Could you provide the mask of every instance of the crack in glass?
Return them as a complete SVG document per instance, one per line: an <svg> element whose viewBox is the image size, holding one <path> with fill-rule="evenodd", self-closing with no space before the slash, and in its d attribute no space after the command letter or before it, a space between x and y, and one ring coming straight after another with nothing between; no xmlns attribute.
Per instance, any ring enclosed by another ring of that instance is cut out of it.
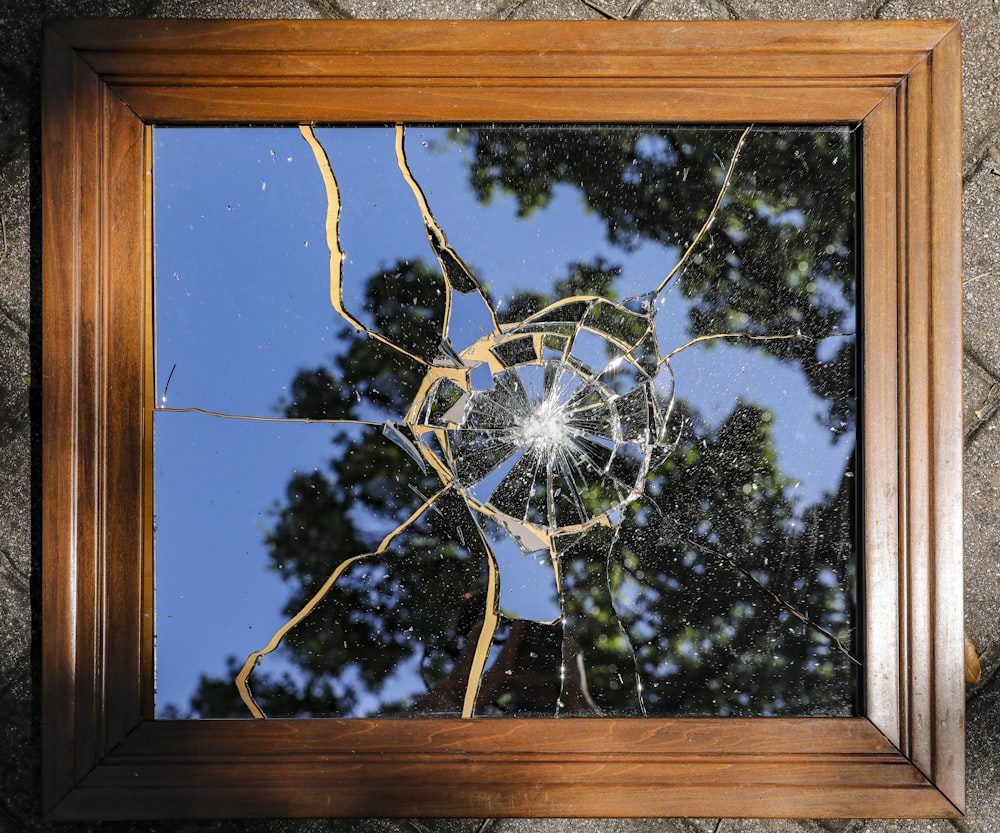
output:
<svg viewBox="0 0 1000 833"><path fill-rule="evenodd" d="M682 432L673 417L676 404L671 358L694 344L713 339L785 340L806 338L800 332L764 334L736 330L697 337L663 354L653 325L662 293L694 257L718 214L751 127L744 130L733 148L712 206L672 270L649 292L620 301L590 293L562 298L514 321L497 312L490 295L447 239L407 161L404 125L395 128L395 152L399 170L418 206L426 238L442 276L444 313L437 344L424 351L396 342L350 313L344 300L344 253L340 233L342 203L337 177L312 126L299 128L316 161L327 195L326 236L330 254L330 304L347 326L416 364L423 375L402 419L381 423L382 433L441 485L414 510L372 550L340 561L308 600L272 636L264 647L249 654L234 678L240 698L254 718L266 716L252 694L251 678L258 663L319 605L348 570L370 556L389 554L395 542L424 516L457 497L466 508L487 561L487 581L479 613L478 634L462 660L468 677L461 696L463 717L474 717L484 680L498 673L497 640L527 639L532 627L557 625L565 618L563 564L581 538L605 531L608 557L603 576L612 599L610 553L618 546L621 518L641 505L650 475L674 453ZM552 617L500 615L501 570L496 550L498 534L513 541L522 555L546 564L554 579L558 608ZM581 648L565 635L561 641L560 680L555 714L575 702L581 712L601 713L588 691ZM856 663L840 640L724 552L692 540L689 545L742 574L781 607ZM465 344L452 330L457 295L480 304L493 330ZM635 657L633 638L615 609L624 650ZM634 682L640 714L646 714L638 666ZM302 420L371 424L358 420Z"/></svg>

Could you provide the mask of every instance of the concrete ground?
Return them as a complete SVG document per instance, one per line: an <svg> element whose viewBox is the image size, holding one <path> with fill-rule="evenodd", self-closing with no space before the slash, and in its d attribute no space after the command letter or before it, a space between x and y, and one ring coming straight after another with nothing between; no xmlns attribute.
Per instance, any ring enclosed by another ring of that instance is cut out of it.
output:
<svg viewBox="0 0 1000 833"><path fill-rule="evenodd" d="M563 0L0 0L0 207L4 236L0 257L0 645L0 831L58 830L167 831L349 831L470 833L488 828L492 833L691 831L722 833L807 830L882 833L893 831L1000 831L1000 623L1000 465L1000 221L1000 0ZM965 394L965 518L967 631L983 655L983 681L968 688L968 814L962 821L796 821L688 819L634 820L451 820L170 823L47 825L39 818L39 662L38 395L31 382L39 377L40 221L38 72L41 25L46 18L96 16L189 17L591 19L631 13L637 19L860 18L959 18L964 26Z"/></svg>

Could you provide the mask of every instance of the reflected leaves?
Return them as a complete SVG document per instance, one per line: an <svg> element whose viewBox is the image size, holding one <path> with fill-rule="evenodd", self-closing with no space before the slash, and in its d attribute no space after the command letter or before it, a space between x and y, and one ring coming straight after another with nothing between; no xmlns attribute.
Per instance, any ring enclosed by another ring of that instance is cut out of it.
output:
<svg viewBox="0 0 1000 833"><path fill-rule="evenodd" d="M326 190L331 306L349 328L330 366L298 373L284 414L289 418L371 421L358 432L336 430L329 470L293 477L267 542L290 590L284 625L243 663L230 664L242 704L227 680L204 677L191 706L202 716L403 714L489 715L840 714L851 713L854 544L851 463L833 490L804 509L791 498L792 482L779 465L768 405L737 398L720 419L699 413L696 379L675 379L670 359L688 344L710 347L712 339L795 364L826 405L822 418L853 442L853 276L848 264L853 217L847 176L834 203L840 219L817 217L836 132L750 133L746 159L737 167L740 134L705 131L479 129L455 131L449 141L472 150L468 176L483 202L500 190L514 195L521 216L543 211L564 182L574 184L617 246L632 251L651 241L676 245L676 263L644 286L602 258L569 264L551 286L509 291L499 304L450 242L407 158L406 129L394 131L397 168L413 195L434 267L421 260L399 259L365 281L369 323L345 304L339 218L349 209L318 133L304 128ZM682 307L690 321L689 337L662 344L666 304ZM798 146L823 146L808 177L786 182ZM806 182L795 210L778 200ZM833 335L838 342L825 362L816 345ZM684 301L662 291L675 273Z"/></svg>

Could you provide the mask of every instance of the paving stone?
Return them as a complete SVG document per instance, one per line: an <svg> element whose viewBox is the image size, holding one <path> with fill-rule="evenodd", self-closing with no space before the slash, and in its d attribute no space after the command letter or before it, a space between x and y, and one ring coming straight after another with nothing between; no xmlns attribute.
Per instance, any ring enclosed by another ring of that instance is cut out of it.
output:
<svg viewBox="0 0 1000 833"><path fill-rule="evenodd" d="M1000 830L1000 757L996 754L1000 745L1000 664L1000 652L996 651L984 664L984 681L970 697L967 710L967 815L963 822L964 830L990 832Z"/></svg>
<svg viewBox="0 0 1000 833"><path fill-rule="evenodd" d="M201 0L158 0L149 12L149 17L204 18L231 19L307 19L328 17L330 13L325 13L321 5L311 3L306 0L259 0L255 3L244 0L222 0L209 4Z"/></svg>
<svg viewBox="0 0 1000 833"><path fill-rule="evenodd" d="M0 169L0 212L3 216L3 228L6 239L6 255L0 263L0 330L18 332L26 338L28 333L30 293L30 275L32 262L29 165L26 141L20 143L21 152ZM0 240L0 258L4 248Z"/></svg>
<svg viewBox="0 0 1000 833"><path fill-rule="evenodd" d="M0 162L7 160L16 155L27 146L33 114L32 103L33 93L15 71L7 68L0 68ZM0 200L4 200L5 193L0 191Z"/></svg>
<svg viewBox="0 0 1000 833"><path fill-rule="evenodd" d="M18 832L38 829L39 812L36 785L40 776L40 763L37 751L37 739L32 721L34 686L27 657L22 655L16 662L8 662L6 657L0 661L0 708L4 718L0 723L0 784L4 785L0 793L0 830Z"/></svg>
<svg viewBox="0 0 1000 833"><path fill-rule="evenodd" d="M796 2L795 0L724 0L729 8L741 19L852 19L865 16L866 9L872 5L871 0L813 0L807 3Z"/></svg>
<svg viewBox="0 0 1000 833"><path fill-rule="evenodd" d="M335 0L336 7L348 16L360 19L489 19L495 17L504 5L500 0L439 0L431 3L418 0Z"/></svg>
<svg viewBox="0 0 1000 833"><path fill-rule="evenodd" d="M981 356L972 349L967 349L963 369L963 421L966 446L996 418L1000 408L1000 377L996 376L983 361Z"/></svg>
<svg viewBox="0 0 1000 833"><path fill-rule="evenodd" d="M12 381L10 370L26 360L27 346L26 340L0 327L0 494L0 666L0 774L0 830L28 829L27 824L38 817L36 787L38 772L37 740L32 723L34 686L31 679L32 651L37 656L37 634L33 643L31 540L31 464L29 415L27 405L27 390L19 378ZM7 819L13 819L20 827L4 827Z"/></svg>
<svg viewBox="0 0 1000 833"><path fill-rule="evenodd" d="M808 821L800 822L806 829L810 829L814 828L818 831L823 831L826 833L860 833L864 825L864 819L828 819L830 820Z"/></svg>
<svg viewBox="0 0 1000 833"><path fill-rule="evenodd" d="M993 368L974 350L967 348L962 374L962 420L965 427L965 439L967 444L974 434L985 427L984 423L989 421L1000 408L1000 376L996 375L998 371Z"/></svg>
<svg viewBox="0 0 1000 833"><path fill-rule="evenodd" d="M1000 158L987 157L966 184L964 195L964 263L963 286L965 320L964 327L966 345L976 351L994 372L1000 372L1000 213L997 209L1000 204Z"/></svg>
<svg viewBox="0 0 1000 833"><path fill-rule="evenodd" d="M966 613L967 631L980 650L1000 651L1000 610L997 605L1000 593L1000 501L1000 417L994 413L993 417L975 436L965 454L964 484Z"/></svg>
<svg viewBox="0 0 1000 833"><path fill-rule="evenodd" d="M717 833L803 833L802 826L796 820L776 819L724 819L718 828ZM751 812L749 807L746 812ZM738 811L739 807L733 810Z"/></svg>
<svg viewBox="0 0 1000 833"><path fill-rule="evenodd" d="M723 820L717 819L695 819L674 818L659 820L661 826L656 828L657 833L714 833L717 826Z"/></svg>
<svg viewBox="0 0 1000 833"><path fill-rule="evenodd" d="M400 831L404 833L476 833L486 821L482 819L408 819L398 822ZM497 821L495 820L486 827L492 833L496 830Z"/></svg>
<svg viewBox="0 0 1000 833"><path fill-rule="evenodd" d="M34 86L38 83L43 21L59 18L92 17L127 17L140 16L146 13L151 4L151 0L43 0L0 0L0 29L3 33L3 52L0 56L0 64L19 75L23 82Z"/></svg>
<svg viewBox="0 0 1000 833"><path fill-rule="evenodd" d="M609 0L609 2L599 4L606 10L620 16L638 20L674 20L724 19L729 16L724 6L714 0Z"/></svg>
<svg viewBox="0 0 1000 833"><path fill-rule="evenodd" d="M147 15L154 4L152 0L45 0L42 5L45 19L80 17L118 17L141 16Z"/></svg>
<svg viewBox="0 0 1000 833"><path fill-rule="evenodd" d="M664 833L664 821L656 819L591 819L587 821L559 819L500 819L489 828L489 833L564 833L571 830L589 833Z"/></svg>
<svg viewBox="0 0 1000 833"><path fill-rule="evenodd" d="M940 820L876 819L878 820L869 820L863 828L863 833L956 833L955 829L948 821Z"/></svg>
<svg viewBox="0 0 1000 833"><path fill-rule="evenodd" d="M0 577L7 571L6 581L0 580L0 608L7 613L0 617L0 641L15 626L7 621L6 615L23 616L25 624L30 620L26 585L16 580L17 573L28 574L30 558L30 462L29 389L24 378L32 376L28 336L30 263L28 176L27 152L11 161L0 172L0 213L4 213L8 246L7 255L0 267L0 462L0 547L7 555L0 554ZM0 682L4 679L0 662Z"/></svg>
<svg viewBox="0 0 1000 833"><path fill-rule="evenodd" d="M424 833L428 831L438 832L432 820L421 820L417 821L376 819L368 820L332 820L324 823L318 823L315 832L328 831L332 833ZM473 833L476 828L471 825L479 823L465 820L464 826L445 829L450 833ZM284 829L288 833L314 833L297 826L303 822L290 821ZM283 833L282 828L266 827L267 833ZM446 824L455 825L456 820L447 820ZM458 824L463 824L463 820L457 820Z"/></svg>
<svg viewBox="0 0 1000 833"><path fill-rule="evenodd" d="M4 542L0 543L0 627L4 642L3 657L0 661L0 691L6 685L5 681L13 679L15 667L28 664L31 645L29 595L29 575L26 565L18 564L23 558L23 550L19 553L17 547L11 552ZM27 466L19 466L18 474L28 475ZM5 476L0 481L9 479Z"/></svg>
<svg viewBox="0 0 1000 833"><path fill-rule="evenodd" d="M3 487L12 483L7 479L19 474L17 468L21 462L17 448L27 449L29 442L29 388L22 377L30 374L28 341L19 333L4 326L5 322L0 319L0 461L0 494L7 498L13 497L14 493ZM17 492L25 499L29 499L28 491ZM0 547L10 546L0 536ZM28 468L25 464L23 474L27 482ZM4 522L0 519L0 534L4 528ZM0 630L1 637L4 631Z"/></svg>
<svg viewBox="0 0 1000 833"><path fill-rule="evenodd" d="M0 267L0 301L9 312L0 310L0 646L0 712L5 716L0 725L0 830L8 818L25 828L36 817L37 743L32 723L32 681L30 676L32 643L31 578L31 464L28 389L20 377L28 367L28 339L20 322L28 322L27 295L28 280L27 255L28 202L19 198L26 191L27 165L10 161L0 176L0 210L8 216L8 243L18 228L25 226L23 238L17 233L7 258Z"/></svg>
<svg viewBox="0 0 1000 833"><path fill-rule="evenodd" d="M535 19L564 19L571 20L604 19L602 15L579 0L508 0L499 11L504 19L518 20Z"/></svg>
<svg viewBox="0 0 1000 833"><path fill-rule="evenodd" d="M970 155L1000 123L1000 92L997 69L1000 64L1000 0L889 0L878 11L878 17L885 19L961 19L963 30L963 101L964 145L966 156Z"/></svg>
<svg viewBox="0 0 1000 833"><path fill-rule="evenodd" d="M996 755L1000 737L1000 634L1000 610L996 604L1000 594L1000 526L996 522L1000 505L1000 409L994 371L984 369L978 361L967 358L965 371L968 445L965 455L964 479L966 630L981 654L983 677L978 685L971 687L967 718L967 816L963 823L968 831L989 831L1000 829L1000 769ZM973 410L976 431L970 435L968 428L969 405Z"/></svg>

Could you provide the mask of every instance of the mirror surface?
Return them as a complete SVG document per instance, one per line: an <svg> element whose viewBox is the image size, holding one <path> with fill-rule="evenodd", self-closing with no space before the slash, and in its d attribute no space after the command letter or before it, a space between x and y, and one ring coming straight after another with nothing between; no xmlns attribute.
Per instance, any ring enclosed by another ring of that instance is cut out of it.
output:
<svg viewBox="0 0 1000 833"><path fill-rule="evenodd" d="M156 717L571 716L853 715L858 674L854 457L857 449L855 137L848 128L673 128L637 126L474 126L154 128L155 343L154 508Z"/></svg>

